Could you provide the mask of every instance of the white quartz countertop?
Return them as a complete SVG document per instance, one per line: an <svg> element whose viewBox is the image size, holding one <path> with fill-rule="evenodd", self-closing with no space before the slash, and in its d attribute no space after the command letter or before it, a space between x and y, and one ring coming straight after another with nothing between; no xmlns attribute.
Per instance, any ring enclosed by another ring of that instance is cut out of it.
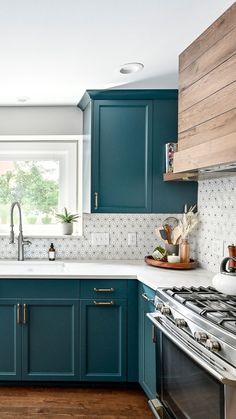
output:
<svg viewBox="0 0 236 419"><path fill-rule="evenodd" d="M0 278L68 278L88 279L111 278L115 279L130 278L136 279L155 290L157 288L162 287L185 286L202 286L206 287L211 285L214 273L200 268L193 270L180 271L153 267L147 265L142 261L111 260L107 261L103 260L99 261L86 261L62 260L54 262L39 260L29 260L21 262L8 260L0 261Z"/></svg>

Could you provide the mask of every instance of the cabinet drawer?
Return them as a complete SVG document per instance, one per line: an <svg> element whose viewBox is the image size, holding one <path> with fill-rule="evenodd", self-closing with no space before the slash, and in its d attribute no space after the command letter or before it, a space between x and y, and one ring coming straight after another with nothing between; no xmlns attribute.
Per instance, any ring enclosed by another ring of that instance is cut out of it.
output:
<svg viewBox="0 0 236 419"><path fill-rule="evenodd" d="M81 298L93 298L98 300L103 299L126 298L127 294L127 280L118 280L101 279L97 280L81 280Z"/></svg>
<svg viewBox="0 0 236 419"><path fill-rule="evenodd" d="M65 298L79 298L79 280L69 279L32 279L0 279L0 298Z"/></svg>

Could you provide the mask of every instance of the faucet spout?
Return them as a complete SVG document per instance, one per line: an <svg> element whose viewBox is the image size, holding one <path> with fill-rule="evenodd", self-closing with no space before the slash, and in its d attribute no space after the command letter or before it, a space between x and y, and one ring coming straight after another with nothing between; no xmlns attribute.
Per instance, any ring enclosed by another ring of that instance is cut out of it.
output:
<svg viewBox="0 0 236 419"><path fill-rule="evenodd" d="M10 228L11 226L10 233L10 238L9 242L10 244L14 244L14 220L13 222L14 216L14 211L15 207L17 207L19 212L19 226L18 245L18 260L23 262L24 258L24 246L29 244L30 246L31 242L27 240L24 240L23 233L22 220L22 216L21 207L19 202L15 201L11 206L10 215Z"/></svg>

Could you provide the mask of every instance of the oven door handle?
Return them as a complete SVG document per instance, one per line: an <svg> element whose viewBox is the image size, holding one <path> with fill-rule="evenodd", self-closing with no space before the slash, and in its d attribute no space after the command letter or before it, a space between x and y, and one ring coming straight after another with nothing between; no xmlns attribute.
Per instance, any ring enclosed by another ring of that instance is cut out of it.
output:
<svg viewBox="0 0 236 419"><path fill-rule="evenodd" d="M219 381L223 383L223 384L227 384L236 386L236 377L226 372L225 376L222 372L219 368L218 369L216 364L212 365L205 360L201 358L197 352L194 348L190 342L191 347L186 345L186 341L177 337L174 330L170 330L165 326L161 320L163 316L155 314L153 316L152 313L147 313L147 316L156 327L162 332L172 341L178 346L198 364L202 366L206 370ZM155 319L158 317L159 321Z"/></svg>

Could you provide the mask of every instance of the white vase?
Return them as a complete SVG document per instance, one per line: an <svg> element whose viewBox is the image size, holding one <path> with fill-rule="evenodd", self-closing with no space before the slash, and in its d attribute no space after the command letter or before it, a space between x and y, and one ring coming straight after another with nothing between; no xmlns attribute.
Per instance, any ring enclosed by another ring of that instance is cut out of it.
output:
<svg viewBox="0 0 236 419"><path fill-rule="evenodd" d="M62 223L62 234L65 235L72 235L73 231L73 223Z"/></svg>

